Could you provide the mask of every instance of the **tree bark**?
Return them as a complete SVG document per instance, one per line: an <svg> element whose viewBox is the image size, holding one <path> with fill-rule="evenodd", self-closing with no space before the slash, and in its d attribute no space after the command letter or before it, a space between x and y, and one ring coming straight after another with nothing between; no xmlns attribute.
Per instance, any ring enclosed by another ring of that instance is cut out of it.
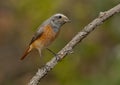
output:
<svg viewBox="0 0 120 85"><path fill-rule="evenodd" d="M73 38L62 50L58 52L56 56L55 56L42 67L38 69L38 70L34 76L33 77L28 84L29 85L38 85L40 81L48 72L52 70L52 68L54 68L56 64L60 61L67 55L72 53L73 52L73 48L79 43L86 37L87 37L87 35L91 33L95 28L102 24L103 24L104 20L105 21L112 16L120 12L120 4L118 4L118 5L114 7L109 10L104 12L100 12L99 16L90 23L84 27L82 31L78 32L79 33L75 35L77 36L73 37Z"/></svg>

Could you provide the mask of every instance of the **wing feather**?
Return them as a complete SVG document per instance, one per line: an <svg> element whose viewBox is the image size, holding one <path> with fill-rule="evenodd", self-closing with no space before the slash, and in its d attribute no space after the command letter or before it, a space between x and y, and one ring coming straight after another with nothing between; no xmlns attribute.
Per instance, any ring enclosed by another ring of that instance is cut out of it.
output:
<svg viewBox="0 0 120 85"><path fill-rule="evenodd" d="M30 45L36 40L43 34L43 27L41 27L33 36L31 41L29 45Z"/></svg>
<svg viewBox="0 0 120 85"><path fill-rule="evenodd" d="M44 31L44 27L48 25L50 21L49 19L47 20L43 23L43 24L38 27L38 31L34 34L32 39L29 45L30 45L42 35Z"/></svg>

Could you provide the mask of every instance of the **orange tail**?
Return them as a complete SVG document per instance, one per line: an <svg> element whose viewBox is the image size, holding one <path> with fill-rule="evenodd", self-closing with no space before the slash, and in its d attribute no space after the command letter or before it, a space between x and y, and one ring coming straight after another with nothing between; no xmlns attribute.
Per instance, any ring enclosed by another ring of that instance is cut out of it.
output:
<svg viewBox="0 0 120 85"><path fill-rule="evenodd" d="M20 59L21 60L23 60L31 51L32 49L30 45L26 50L24 54Z"/></svg>

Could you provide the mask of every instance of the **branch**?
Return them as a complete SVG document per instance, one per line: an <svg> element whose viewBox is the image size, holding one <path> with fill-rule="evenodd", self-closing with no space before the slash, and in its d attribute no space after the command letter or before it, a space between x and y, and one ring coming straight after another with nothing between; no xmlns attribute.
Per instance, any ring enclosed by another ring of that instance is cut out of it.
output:
<svg viewBox="0 0 120 85"><path fill-rule="evenodd" d="M37 70L39 71L33 76L33 77L28 84L29 85L38 85L40 81L48 72L52 70L53 67L54 69L54 66L68 54L72 53L73 48L79 43L91 32L97 27L102 24L103 24L104 20L105 21L112 16L120 12L120 4L118 4L118 5L109 10L104 12L100 12L99 16L86 26L85 25L84 29L75 36L62 50L58 52L56 56L53 57L50 61L45 64L46 65L41 68Z"/></svg>

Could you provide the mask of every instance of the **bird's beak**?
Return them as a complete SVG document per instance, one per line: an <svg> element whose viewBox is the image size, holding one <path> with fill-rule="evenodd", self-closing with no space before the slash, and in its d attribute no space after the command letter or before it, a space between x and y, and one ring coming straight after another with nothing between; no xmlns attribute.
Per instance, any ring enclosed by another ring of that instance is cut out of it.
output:
<svg viewBox="0 0 120 85"><path fill-rule="evenodd" d="M64 20L67 24L68 23L72 21L70 19L66 17L66 19Z"/></svg>

